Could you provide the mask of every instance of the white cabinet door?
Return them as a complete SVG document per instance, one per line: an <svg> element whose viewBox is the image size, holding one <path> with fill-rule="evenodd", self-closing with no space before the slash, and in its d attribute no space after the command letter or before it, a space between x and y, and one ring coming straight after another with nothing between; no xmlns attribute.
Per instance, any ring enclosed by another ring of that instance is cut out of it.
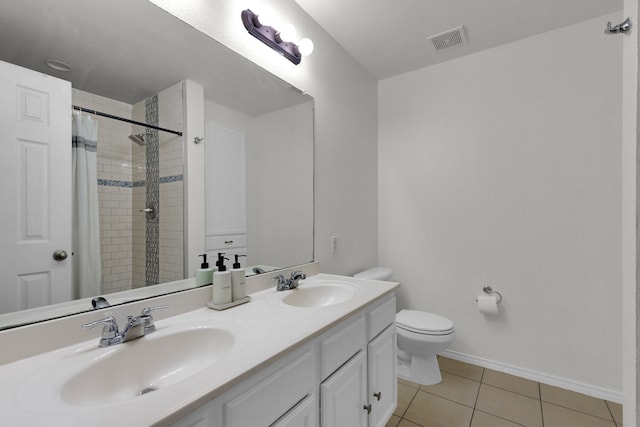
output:
<svg viewBox="0 0 640 427"><path fill-rule="evenodd" d="M281 419L272 425L272 427L316 427L316 411L315 409L316 401L313 396L308 396Z"/></svg>
<svg viewBox="0 0 640 427"><path fill-rule="evenodd" d="M368 399L372 406L369 427L384 427L396 408L397 400L396 355L396 332L395 323L387 327L381 334L369 343L368 348L368 368L369 392Z"/></svg>
<svg viewBox="0 0 640 427"><path fill-rule="evenodd" d="M367 377L366 354L362 350L324 382L320 385L321 399L321 427L364 427L368 426L367 395Z"/></svg>
<svg viewBox="0 0 640 427"><path fill-rule="evenodd" d="M0 181L2 204L0 211L0 314L70 300L72 296L71 225L72 184L71 169L71 86L69 82L0 61L0 142L2 146L0 166L5 178ZM69 256L58 262L52 257L55 250L64 250Z"/></svg>
<svg viewBox="0 0 640 427"><path fill-rule="evenodd" d="M231 130L223 128L211 123L205 123L205 196L206 236L212 236L246 234L246 207L245 138L244 134Z"/></svg>

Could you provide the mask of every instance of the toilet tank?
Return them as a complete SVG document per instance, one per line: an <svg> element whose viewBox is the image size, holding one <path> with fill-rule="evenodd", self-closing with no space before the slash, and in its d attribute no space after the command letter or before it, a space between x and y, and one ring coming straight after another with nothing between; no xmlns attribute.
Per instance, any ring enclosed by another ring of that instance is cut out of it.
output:
<svg viewBox="0 0 640 427"><path fill-rule="evenodd" d="M391 269L382 267L376 267L358 273L353 276L359 278L376 280L387 281L391 279L393 272Z"/></svg>

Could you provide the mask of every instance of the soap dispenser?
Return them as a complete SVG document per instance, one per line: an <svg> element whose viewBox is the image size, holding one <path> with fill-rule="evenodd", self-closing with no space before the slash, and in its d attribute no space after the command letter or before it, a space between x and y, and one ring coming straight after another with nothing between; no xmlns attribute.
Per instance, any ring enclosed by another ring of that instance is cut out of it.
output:
<svg viewBox="0 0 640 427"><path fill-rule="evenodd" d="M224 253L218 253L218 259L216 263L218 270L213 273L212 302L216 305L228 304L232 302L231 273L226 270L226 266L224 264L224 260L229 258L224 258Z"/></svg>
<svg viewBox="0 0 640 427"><path fill-rule="evenodd" d="M231 272L232 294L232 301L237 301L242 299L246 297L246 288L245 284L246 274L245 269L240 266L239 257L246 257L246 255L241 255L235 254L235 261L233 264Z"/></svg>
<svg viewBox="0 0 640 427"><path fill-rule="evenodd" d="M203 257L203 261L201 264L201 268L196 270L196 286L201 286L208 285L212 284L213 280L213 268L210 268L207 262L207 257L206 253L197 256Z"/></svg>

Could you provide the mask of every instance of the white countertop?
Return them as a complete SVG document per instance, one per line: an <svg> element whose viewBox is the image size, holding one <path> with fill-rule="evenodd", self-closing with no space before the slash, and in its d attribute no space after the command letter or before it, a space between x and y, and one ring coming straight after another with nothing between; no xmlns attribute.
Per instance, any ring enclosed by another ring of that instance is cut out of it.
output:
<svg viewBox="0 0 640 427"><path fill-rule="evenodd" d="M293 348L302 344L351 314L392 291L399 285L394 282L385 282L322 274L306 279L346 282L356 285L358 290L353 298L345 302L324 307L312 308L295 307L274 302L275 290L271 289L253 294L251 302L223 311L215 311L205 307L156 322L158 336L185 325L214 325L231 330L236 336L235 346L229 354L213 365L184 380L145 395L109 403L85 405L70 404L60 397L60 390L64 381L83 369L87 369L86 375L91 375L92 363L112 351L127 351L127 346L152 337L148 337L107 348L98 348L98 342L94 339L0 366L0 415L3 425L22 426L142 426L167 423L185 415L223 392ZM131 360L129 366L123 366L122 370L135 369L136 364L153 363L153 360Z"/></svg>

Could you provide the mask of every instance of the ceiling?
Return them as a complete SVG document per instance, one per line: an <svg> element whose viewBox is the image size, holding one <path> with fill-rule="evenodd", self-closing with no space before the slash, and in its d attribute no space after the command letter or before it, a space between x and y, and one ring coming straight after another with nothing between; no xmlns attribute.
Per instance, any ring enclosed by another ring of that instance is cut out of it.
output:
<svg viewBox="0 0 640 427"><path fill-rule="evenodd" d="M624 0L412 0L294 0L371 74L380 80L501 45L621 10ZM464 25L468 43L445 50L436 51L427 37L449 30ZM606 20L602 20L602 29L606 27Z"/></svg>

